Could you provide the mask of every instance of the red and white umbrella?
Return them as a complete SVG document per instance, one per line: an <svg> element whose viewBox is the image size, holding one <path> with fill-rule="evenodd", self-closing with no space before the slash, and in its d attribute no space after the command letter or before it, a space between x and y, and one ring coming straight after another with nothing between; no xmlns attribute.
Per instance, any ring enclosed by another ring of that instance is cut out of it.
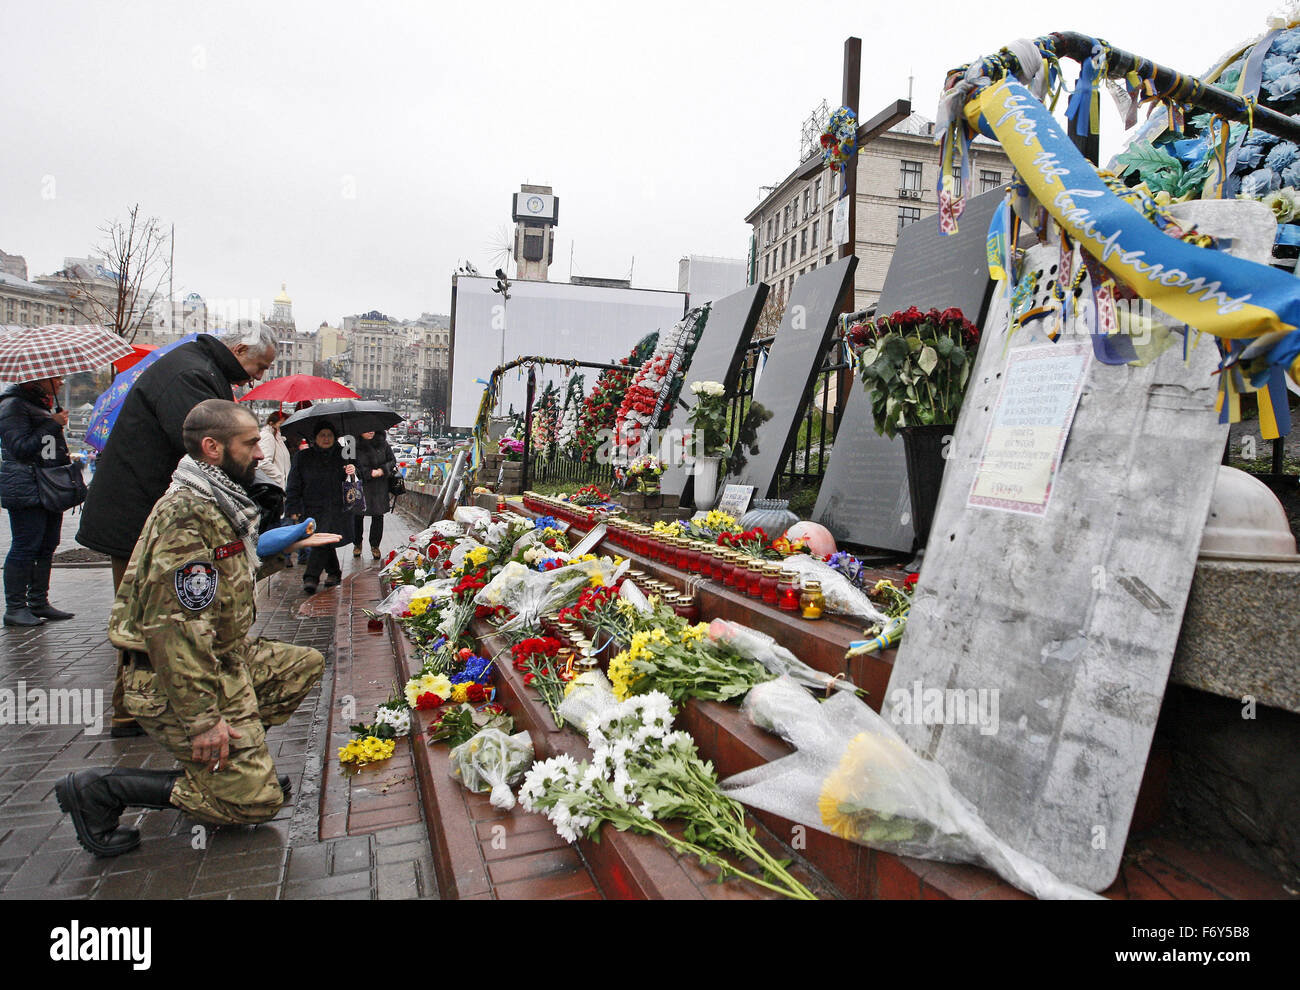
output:
<svg viewBox="0 0 1300 990"><path fill-rule="evenodd" d="M37 328L27 328L0 335L0 381L22 383L95 370L133 353L132 347L111 331L99 325L53 325Z"/></svg>
<svg viewBox="0 0 1300 990"><path fill-rule="evenodd" d="M295 402L308 400L312 401L335 398L361 398L358 394L338 382L312 375L298 374L269 380L255 387L239 398L239 402L252 401L266 401Z"/></svg>

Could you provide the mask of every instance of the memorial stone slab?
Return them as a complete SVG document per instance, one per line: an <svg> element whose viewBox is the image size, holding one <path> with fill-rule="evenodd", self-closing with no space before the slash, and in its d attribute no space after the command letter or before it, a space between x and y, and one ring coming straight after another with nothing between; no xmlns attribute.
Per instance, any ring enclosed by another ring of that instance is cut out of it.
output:
<svg viewBox="0 0 1300 990"><path fill-rule="evenodd" d="M773 342L763 374L755 388L753 400L772 413L772 418L758 427L754 452L750 451L744 470L737 476L728 476L727 482L753 485L757 497L767 497L796 435L804 409L804 401L822 365L824 354L833 331L846 289L851 283L858 259L850 256L800 276L795 282L779 329Z"/></svg>
<svg viewBox="0 0 1300 990"><path fill-rule="evenodd" d="M749 344L770 288L766 283L759 282L712 303L696 349L689 364L684 370L685 380L680 400L673 411L669 426L669 437L685 437L691 430L688 417L692 396L688 389L690 381L719 381L729 390L734 389L739 371L741 357ZM679 454L671 457L664 451L665 470L660 480L661 492L682 497L693 484L689 468L683 464Z"/></svg>
<svg viewBox="0 0 1300 990"><path fill-rule="evenodd" d="M1046 319L1034 321L1007 340L1008 295L996 294L954 438L924 565L882 709L914 750L936 761L999 837L1066 880L1097 891L1110 885L1118 870L1165 689L1227 432L1215 414L1217 348L1205 337L1184 358L1181 346L1170 347L1146 364L1107 365L1091 359L1045 513L1034 515L970 504L1005 371L1017 350L1046 343ZM1208 233L1232 238L1231 252L1259 261L1273 241L1252 202L1189 203L1176 208ZM1025 264L1048 273L1059 254L1055 245L1029 249ZM969 717L976 692L997 700L983 725ZM902 701L929 694L936 700L933 712ZM1149 308L1146 313L1175 328L1176 320ZM1065 342L1079 339L1067 323Z"/></svg>
<svg viewBox="0 0 1300 990"><path fill-rule="evenodd" d="M829 529L838 542L906 552L913 549L914 537L903 441L876 433L869 395L854 378L812 518ZM933 217L911 224L901 232L877 305L877 314L886 314L916 306L919 310L957 308L976 325L982 325L992 286L988 275L986 241L989 223L1004 194L998 189L972 199L961 217L957 234L941 236Z"/></svg>

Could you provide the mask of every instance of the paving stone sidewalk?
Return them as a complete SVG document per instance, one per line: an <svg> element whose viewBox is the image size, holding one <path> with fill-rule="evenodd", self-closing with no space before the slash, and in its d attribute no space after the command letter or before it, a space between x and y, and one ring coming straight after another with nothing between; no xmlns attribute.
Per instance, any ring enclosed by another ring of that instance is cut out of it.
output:
<svg viewBox="0 0 1300 990"><path fill-rule="evenodd" d="M364 828L333 828L321 841L322 788L334 813L370 794L342 775L330 738L330 707L338 704L335 680L340 654L352 678L352 643L335 644L336 626L352 636L352 612L377 597L376 562L355 559L343 548L345 584L307 599L301 592L301 567L286 570L259 585L259 617L253 633L313 646L327 655L324 679L287 723L266 734L278 770L293 779L293 796L273 822L254 828L206 828L174 811L128 811L122 822L139 825L143 838L141 848L113 859L97 859L79 847L70 819L59 810L52 788L69 771L96 766L171 768L175 762L150 738L113 739L108 736L114 652L105 635L111 598L111 571L105 567L55 567L50 600L77 618L32 629L0 628L0 691L101 690L103 727L99 734L83 725L16 724L16 715L0 723L0 899L117 898L357 899L438 897L426 829L420 814L396 805L388 820L367 811ZM392 513L386 518L385 549L405 541L412 527ZM78 516L66 514L59 551L74 548ZM0 521L0 557L7 553L10 537L7 518Z"/></svg>

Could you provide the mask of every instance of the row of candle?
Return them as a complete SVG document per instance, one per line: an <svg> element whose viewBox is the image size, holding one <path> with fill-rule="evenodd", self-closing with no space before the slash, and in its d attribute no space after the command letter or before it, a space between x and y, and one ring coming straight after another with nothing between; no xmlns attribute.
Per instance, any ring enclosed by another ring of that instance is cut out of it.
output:
<svg viewBox="0 0 1300 990"><path fill-rule="evenodd" d="M605 518L607 541L636 555L714 580L783 611L796 612L808 619L820 619L824 613L824 599L818 582L810 582L801 587L799 575L784 570L778 562L768 562L737 550L719 546L713 546L682 536L674 536L619 516ZM575 513L568 503L530 492L524 496L525 505L533 511L549 513L573 522L585 522L586 518Z"/></svg>

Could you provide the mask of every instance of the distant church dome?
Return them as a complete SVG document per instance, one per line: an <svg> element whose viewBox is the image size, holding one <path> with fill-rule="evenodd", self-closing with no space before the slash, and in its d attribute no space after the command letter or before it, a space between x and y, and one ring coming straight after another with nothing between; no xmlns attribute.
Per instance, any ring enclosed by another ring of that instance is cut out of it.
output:
<svg viewBox="0 0 1300 990"><path fill-rule="evenodd" d="M286 304L291 304L292 301L286 291L286 283L282 282L282 288L280 293L275 298L274 302Z"/></svg>

